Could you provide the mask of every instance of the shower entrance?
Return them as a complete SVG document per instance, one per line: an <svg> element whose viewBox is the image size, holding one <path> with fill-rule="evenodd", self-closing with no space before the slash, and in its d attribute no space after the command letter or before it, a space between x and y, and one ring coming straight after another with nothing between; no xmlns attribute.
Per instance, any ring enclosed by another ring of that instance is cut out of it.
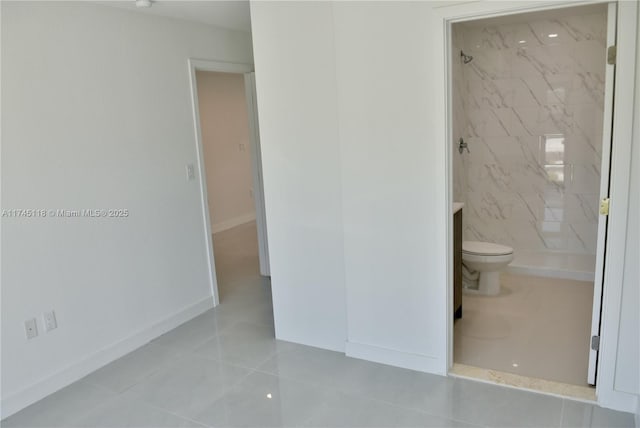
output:
<svg viewBox="0 0 640 428"><path fill-rule="evenodd" d="M451 326L452 373L485 378L532 388L542 385L544 390L594 399L596 393L588 386L596 384L606 250L613 119L615 61L611 54L616 43L617 3L604 3L461 21L451 24L449 35L449 157L451 202L463 202L463 239L513 247L514 259L501 275L499 295L493 297L468 293L463 294L463 316Z"/></svg>

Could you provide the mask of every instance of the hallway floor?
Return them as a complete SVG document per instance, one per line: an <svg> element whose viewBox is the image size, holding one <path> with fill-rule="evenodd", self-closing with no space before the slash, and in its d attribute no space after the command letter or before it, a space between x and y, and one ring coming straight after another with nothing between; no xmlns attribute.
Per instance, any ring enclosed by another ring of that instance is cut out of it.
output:
<svg viewBox="0 0 640 428"><path fill-rule="evenodd" d="M501 295L494 297L463 294L463 317L454 323L454 361L461 364L576 385L588 386L587 379L593 291L593 283L580 281L519 275L503 273L501 277Z"/></svg>
<svg viewBox="0 0 640 428"><path fill-rule="evenodd" d="M633 427L633 416L580 402L461 379L431 375L349 358L340 353L275 340L269 282L258 275L255 224L248 224L217 234L214 238L222 305L184 324L131 353L3 421L2 427L251 427L307 426L312 427L585 427Z"/></svg>

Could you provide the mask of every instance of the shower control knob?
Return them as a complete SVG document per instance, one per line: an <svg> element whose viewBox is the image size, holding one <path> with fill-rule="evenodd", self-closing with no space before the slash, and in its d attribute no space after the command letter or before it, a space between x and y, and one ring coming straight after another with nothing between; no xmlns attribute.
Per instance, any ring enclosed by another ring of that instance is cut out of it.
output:
<svg viewBox="0 0 640 428"><path fill-rule="evenodd" d="M459 141L458 149L460 154L462 154L466 148L467 153L470 153L467 142L465 142L463 138L460 138Z"/></svg>

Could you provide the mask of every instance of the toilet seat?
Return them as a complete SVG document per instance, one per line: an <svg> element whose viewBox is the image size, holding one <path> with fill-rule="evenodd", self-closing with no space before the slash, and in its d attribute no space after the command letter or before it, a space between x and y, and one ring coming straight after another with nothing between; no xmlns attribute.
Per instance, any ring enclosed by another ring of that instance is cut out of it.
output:
<svg viewBox="0 0 640 428"><path fill-rule="evenodd" d="M485 256L495 256L508 255L513 254L514 251L513 248L503 245L492 243L476 241L464 241L462 246L462 250L463 254Z"/></svg>

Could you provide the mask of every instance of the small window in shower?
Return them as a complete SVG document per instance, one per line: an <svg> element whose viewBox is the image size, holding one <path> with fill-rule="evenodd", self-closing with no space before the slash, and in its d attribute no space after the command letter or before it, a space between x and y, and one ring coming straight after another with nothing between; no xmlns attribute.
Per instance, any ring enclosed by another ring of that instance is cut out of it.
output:
<svg viewBox="0 0 640 428"><path fill-rule="evenodd" d="M549 134L541 136L541 143L543 156L543 166L546 172L547 178L551 183L562 186L565 181L565 141L564 134Z"/></svg>
<svg viewBox="0 0 640 428"><path fill-rule="evenodd" d="M550 215L547 220L559 221L563 220L565 208L564 191L567 165L565 162L565 138L564 134L547 134L540 136L541 160L541 164L546 174L547 185L545 190L545 204Z"/></svg>

